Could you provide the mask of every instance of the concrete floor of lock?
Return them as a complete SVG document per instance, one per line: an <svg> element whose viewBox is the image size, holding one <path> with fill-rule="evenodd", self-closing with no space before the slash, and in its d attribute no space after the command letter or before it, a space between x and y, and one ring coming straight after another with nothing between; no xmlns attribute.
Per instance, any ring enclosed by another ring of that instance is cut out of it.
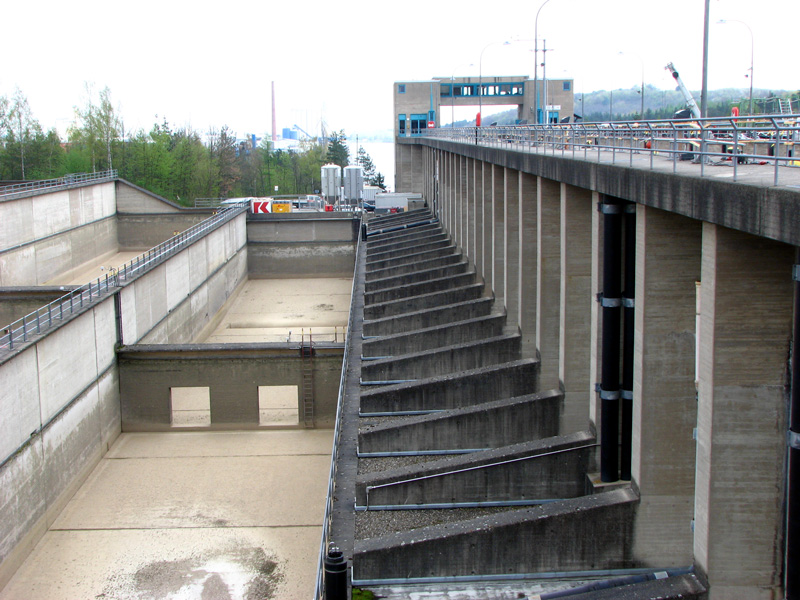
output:
<svg viewBox="0 0 800 600"><path fill-rule="evenodd" d="M332 441L331 430L281 430L249 432L128 433L120 436L0 595L0 600L69 600L77 598L141 599L146 598L258 599L304 599L313 596Z"/></svg>
<svg viewBox="0 0 800 600"><path fill-rule="evenodd" d="M120 600L155 598L222 600L309 599L315 588L322 522L329 475L333 430L275 430L231 432L122 433L5 588L0 591L0 600L71 600L77 598L100 598ZM339 278L314 279L250 279L227 305L216 330L200 343L299 341L302 334L318 342L343 340L349 313L352 280ZM79 273L48 282L53 285L78 285L105 275L110 265L122 264L139 252L117 254L81 268Z"/></svg>

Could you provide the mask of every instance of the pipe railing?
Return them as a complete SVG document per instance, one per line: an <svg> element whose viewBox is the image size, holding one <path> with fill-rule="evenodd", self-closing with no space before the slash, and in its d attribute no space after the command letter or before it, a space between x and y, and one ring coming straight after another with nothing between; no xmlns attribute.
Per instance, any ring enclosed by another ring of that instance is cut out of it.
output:
<svg viewBox="0 0 800 600"><path fill-rule="evenodd" d="M243 212L246 208L234 207L222 211L151 249L119 267L106 274L104 278L99 278L70 291L65 295L4 327L0 328L0 353L13 351L18 345L26 343L68 318L87 304L91 304L112 292L124 282L144 273L163 262L216 227Z"/></svg>
<svg viewBox="0 0 800 600"><path fill-rule="evenodd" d="M675 173L678 161L689 160L700 164L701 176L705 175L705 165L731 165L733 169L733 180L737 181L740 175L740 165L755 163L774 166L773 184L778 186L780 169L800 167L800 159L794 146L800 146L800 114L787 115L767 115L755 117L733 117L673 120L633 121L473 127L426 129L420 136L464 143L538 152L558 156L601 161L609 156L612 163L617 164L617 154L625 156L629 165L633 166L634 156L648 156L650 170L655 168L654 157L661 157L672 161Z"/></svg>
<svg viewBox="0 0 800 600"><path fill-rule="evenodd" d="M35 191L44 190L52 190L58 188L62 188L90 183L97 183L114 180L118 178L118 171L114 169L106 171L91 173L68 174L62 177L54 179L34 181L2 186L0 189L0 199L7 199L17 196L23 196Z"/></svg>
<svg viewBox="0 0 800 600"><path fill-rule="evenodd" d="M346 385L347 374L350 350L350 341L345 342L342 365L332 448L328 490L327 491L318 561L318 571L314 596L314 600L322 600L324 585L324 570L329 540L329 534L332 518L335 482L335 477L337 472L339 439ZM353 329L354 313L352 300L355 296L355 290L358 279L358 258L360 250L361 236L359 236L356 248L356 263L354 269L353 281L351 289L351 308L348 320L347 329L348 334Z"/></svg>
<svg viewBox="0 0 800 600"><path fill-rule="evenodd" d="M369 496L371 491L396 486L416 483L422 481L456 475L464 473L505 466L526 461L530 461L576 451L599 447L597 443L583 445L566 448L510 459L471 466L439 473L435 473L403 480L399 480L366 487L365 492L366 500L364 509L369 510L370 505Z"/></svg>

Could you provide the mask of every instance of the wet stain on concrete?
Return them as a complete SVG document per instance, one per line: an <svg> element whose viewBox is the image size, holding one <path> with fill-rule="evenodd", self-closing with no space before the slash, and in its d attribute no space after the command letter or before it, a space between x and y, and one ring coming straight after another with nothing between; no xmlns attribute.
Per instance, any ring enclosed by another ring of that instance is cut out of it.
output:
<svg viewBox="0 0 800 600"><path fill-rule="evenodd" d="M203 600L267 600L275 598L285 577L279 563L260 547L236 547L195 553L188 558L166 561L155 561L142 565L133 572L121 572L112 577L103 592L95 598L114 598L120 600L134 600L176 598L199 598Z"/></svg>

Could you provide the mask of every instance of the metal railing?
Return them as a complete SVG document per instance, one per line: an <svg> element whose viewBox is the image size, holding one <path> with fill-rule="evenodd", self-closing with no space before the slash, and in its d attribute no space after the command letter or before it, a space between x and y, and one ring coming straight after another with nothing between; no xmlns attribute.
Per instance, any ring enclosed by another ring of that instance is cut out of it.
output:
<svg viewBox="0 0 800 600"><path fill-rule="evenodd" d="M618 162L617 155L626 157L630 166L634 166L634 157L649 159L649 168L654 170L656 157L672 161L672 171L676 173L678 163L684 161L699 163L701 176L705 176L705 166L724 165L733 167L733 181L738 180L742 166L750 164L769 165L774 168L773 183L778 186L780 170L800 168L800 153L794 146L800 147L800 114L750 117L731 117L690 120L666 120L500 126L427 129L421 137L556 155L586 160Z"/></svg>
<svg viewBox="0 0 800 600"><path fill-rule="evenodd" d="M87 304L91 304L103 298L120 286L124 282L143 274L183 249L213 229L243 212L246 208L234 207L222 211L151 249L108 273L103 278L99 278L81 286L50 303L0 329L0 353L13 351L16 346L32 341L83 308Z"/></svg>
<svg viewBox="0 0 800 600"><path fill-rule="evenodd" d="M314 600L322 600L325 561L329 539L329 532L331 523L334 497L335 479L337 471L339 440L346 385L350 348L350 340L347 340L344 346L344 350L341 373L332 448L329 482L324 513L318 563L318 570L314 596ZM353 281L351 289L351 308L348 320L347 329L348 335L352 328L354 319L353 300L358 279L358 259L361 242L361 236L359 236L356 248L356 263L354 268Z"/></svg>
<svg viewBox="0 0 800 600"><path fill-rule="evenodd" d="M68 174L62 177L54 179L35 181L9 185L0 187L0 199L5 199L29 194L33 191L48 190L72 186L77 184L96 183L118 179L118 171L114 169L101 172L89 173Z"/></svg>
<svg viewBox="0 0 800 600"><path fill-rule="evenodd" d="M505 466L517 463L529 461L534 461L538 459L598 447L600 445L596 443L592 443L555 450L547 452L482 464L408 479L389 482L372 486L367 486L365 490L366 503L364 507L365 511L370 509L370 503L369 498L371 490L376 490L440 478L471 472Z"/></svg>

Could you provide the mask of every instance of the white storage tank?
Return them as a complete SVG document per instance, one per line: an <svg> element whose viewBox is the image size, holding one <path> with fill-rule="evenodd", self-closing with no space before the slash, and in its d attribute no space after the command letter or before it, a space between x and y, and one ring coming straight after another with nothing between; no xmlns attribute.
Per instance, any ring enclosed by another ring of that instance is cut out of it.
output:
<svg viewBox="0 0 800 600"><path fill-rule="evenodd" d="M322 195L331 202L339 195L339 189L342 183L341 178L341 169L338 165L332 164L326 164L321 169L321 173Z"/></svg>
<svg viewBox="0 0 800 600"><path fill-rule="evenodd" d="M363 171L362 167L350 165L344 168L344 196L345 200L352 204L357 204L363 197L363 190L364 184Z"/></svg>

